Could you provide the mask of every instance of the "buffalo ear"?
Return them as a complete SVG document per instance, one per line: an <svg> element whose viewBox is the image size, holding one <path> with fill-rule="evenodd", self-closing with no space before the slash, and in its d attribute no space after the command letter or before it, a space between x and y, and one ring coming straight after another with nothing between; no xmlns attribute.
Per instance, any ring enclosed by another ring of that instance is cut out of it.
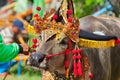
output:
<svg viewBox="0 0 120 80"><path fill-rule="evenodd" d="M59 44L63 45L67 45L68 43L68 42L67 38L63 38Z"/></svg>
<svg viewBox="0 0 120 80"><path fill-rule="evenodd" d="M59 43L60 46L63 50L67 49L68 45L68 39L67 38L63 38Z"/></svg>

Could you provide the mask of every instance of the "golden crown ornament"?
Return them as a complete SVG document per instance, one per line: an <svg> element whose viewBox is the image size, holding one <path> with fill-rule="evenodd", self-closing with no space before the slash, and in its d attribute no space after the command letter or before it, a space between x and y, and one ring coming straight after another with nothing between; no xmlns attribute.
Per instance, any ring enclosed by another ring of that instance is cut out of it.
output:
<svg viewBox="0 0 120 80"><path fill-rule="evenodd" d="M40 33L45 30L47 30L51 31L51 30L55 33L63 33L67 35L73 42L78 42L79 40L79 30L80 32L79 24L79 20L77 20L77 19L73 17L73 18L71 17L70 16L65 24L61 23L63 22L58 22L55 20L59 19L57 14L55 14L55 10L52 9L51 11L44 16L44 18L40 18L38 14L35 14L34 17L34 28L36 33ZM71 14L71 10L68 10L67 13L69 16Z"/></svg>

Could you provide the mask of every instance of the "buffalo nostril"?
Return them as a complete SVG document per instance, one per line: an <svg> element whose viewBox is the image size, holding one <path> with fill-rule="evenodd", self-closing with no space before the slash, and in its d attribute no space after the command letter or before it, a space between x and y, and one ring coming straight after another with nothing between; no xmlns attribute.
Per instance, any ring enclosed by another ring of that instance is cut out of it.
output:
<svg viewBox="0 0 120 80"><path fill-rule="evenodd" d="M38 61L39 63L43 61L45 57L44 55L43 57L39 58Z"/></svg>
<svg viewBox="0 0 120 80"><path fill-rule="evenodd" d="M40 63L44 60L45 56L46 55L42 54L34 53L35 54L31 54L27 62L30 62L30 64L28 63L26 63L32 66L39 66Z"/></svg>
<svg viewBox="0 0 120 80"><path fill-rule="evenodd" d="M43 61L44 59L45 58L42 58L38 59L38 61L39 63Z"/></svg>
<svg viewBox="0 0 120 80"><path fill-rule="evenodd" d="M39 63L43 61L45 57L45 55L44 54L40 54L36 53L32 55L32 60L33 60Z"/></svg>

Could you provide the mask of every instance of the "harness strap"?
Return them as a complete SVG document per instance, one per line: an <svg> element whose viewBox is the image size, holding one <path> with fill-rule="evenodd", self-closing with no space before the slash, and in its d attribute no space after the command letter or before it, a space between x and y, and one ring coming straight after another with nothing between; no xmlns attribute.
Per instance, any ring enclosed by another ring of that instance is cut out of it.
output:
<svg viewBox="0 0 120 80"><path fill-rule="evenodd" d="M61 55L65 53L67 51L62 52L57 54L51 54L44 57L48 59L48 60L52 58L53 57Z"/></svg>
<svg viewBox="0 0 120 80"><path fill-rule="evenodd" d="M45 55L47 56L44 58L51 59L53 57L58 56L63 54L68 55L70 54L68 53L66 53L70 50L71 46L71 42L68 38L68 48L64 51L60 53L56 54L58 53L54 54L56 53L53 54L53 53L49 55Z"/></svg>

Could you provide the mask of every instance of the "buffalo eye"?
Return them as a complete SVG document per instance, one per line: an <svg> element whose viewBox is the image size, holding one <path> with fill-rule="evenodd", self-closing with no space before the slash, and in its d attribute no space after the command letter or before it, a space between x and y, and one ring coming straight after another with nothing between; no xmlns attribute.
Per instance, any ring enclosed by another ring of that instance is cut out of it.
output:
<svg viewBox="0 0 120 80"><path fill-rule="evenodd" d="M67 45L68 44L68 40L65 38L62 40L61 40L60 44L63 45Z"/></svg>

